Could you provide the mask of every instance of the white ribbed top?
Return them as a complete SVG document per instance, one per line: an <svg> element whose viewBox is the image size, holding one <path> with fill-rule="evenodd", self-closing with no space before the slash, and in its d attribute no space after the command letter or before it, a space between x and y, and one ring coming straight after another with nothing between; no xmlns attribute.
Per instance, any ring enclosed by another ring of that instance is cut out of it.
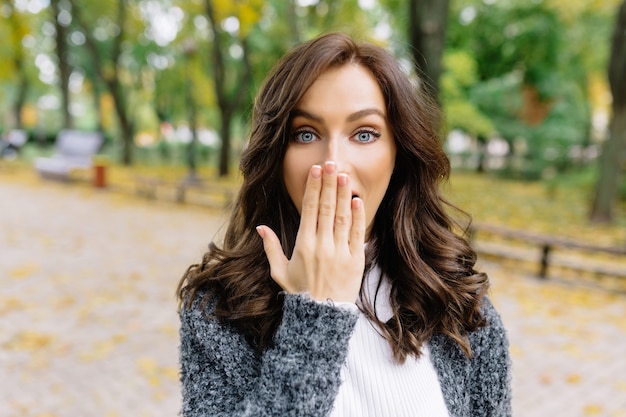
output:
<svg viewBox="0 0 626 417"><path fill-rule="evenodd" d="M347 359L341 371L342 382L330 417L379 417L383 416L398 417L408 416L449 417L436 371L430 359L430 352L427 345L422 346L422 354L419 360L410 355L402 365L394 362L392 350L389 344L379 333L374 325L361 313L351 337ZM391 318L392 312L389 302L390 284L384 278L377 298L375 307L377 316L384 322ZM365 284L366 295L372 301L381 274L379 268L373 268L367 276Z"/></svg>

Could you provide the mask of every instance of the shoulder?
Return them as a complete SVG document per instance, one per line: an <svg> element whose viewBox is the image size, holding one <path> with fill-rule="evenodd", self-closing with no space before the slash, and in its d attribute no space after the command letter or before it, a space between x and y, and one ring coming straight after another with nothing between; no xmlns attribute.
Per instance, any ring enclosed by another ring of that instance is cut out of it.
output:
<svg viewBox="0 0 626 417"><path fill-rule="evenodd" d="M484 297L481 308L481 313L486 322L486 325L469 334L469 338L472 351L475 356L481 355L488 351L490 352L489 356L496 357L500 357L504 359L508 358L509 343L505 328L501 317L491 301L488 297Z"/></svg>
<svg viewBox="0 0 626 417"><path fill-rule="evenodd" d="M504 356L508 356L508 340L505 328L501 317L488 297L483 297L482 304L480 310L482 316L485 320L485 325L467 334L469 339L473 357L479 356L487 350L491 350ZM450 338L440 333L434 335L430 343L437 350L445 351L455 356L465 356L459 346Z"/></svg>
<svg viewBox="0 0 626 417"><path fill-rule="evenodd" d="M204 291L199 291L192 295L194 296L189 295L184 299L182 300L179 314L182 324L186 324L195 328L196 327L208 321L212 318L216 303L216 297L208 292Z"/></svg>
<svg viewBox="0 0 626 417"><path fill-rule="evenodd" d="M468 389L470 393L472 408L474 415L497 416L511 416L511 362L509 352L509 341L501 318L489 298L485 298L481 311L487 322L485 326L470 334L470 343L474 357L471 362L471 367L473 379Z"/></svg>

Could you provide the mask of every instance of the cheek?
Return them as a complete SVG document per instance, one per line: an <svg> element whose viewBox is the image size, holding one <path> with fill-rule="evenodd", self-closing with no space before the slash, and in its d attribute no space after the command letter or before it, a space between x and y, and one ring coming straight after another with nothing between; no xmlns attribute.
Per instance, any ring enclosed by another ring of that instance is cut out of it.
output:
<svg viewBox="0 0 626 417"><path fill-rule="evenodd" d="M370 201L366 201L366 213L369 221L372 221L383 199L389 185L395 164L395 152L389 152L383 159L372 158L377 162L370 164L371 169L368 171L366 180L370 184L371 190Z"/></svg>
<svg viewBox="0 0 626 417"><path fill-rule="evenodd" d="M366 213L369 221L373 220L373 218L377 211L380 205L388 187L389 183L389 177L385 176L379 176L371 179L371 193L368 197L368 201L366 201Z"/></svg>
<svg viewBox="0 0 626 417"><path fill-rule="evenodd" d="M290 197L299 212L301 211L301 206L308 173L310 165L307 165L307 161L304 161L301 155L288 149L285 155L283 163L283 178L285 186Z"/></svg>

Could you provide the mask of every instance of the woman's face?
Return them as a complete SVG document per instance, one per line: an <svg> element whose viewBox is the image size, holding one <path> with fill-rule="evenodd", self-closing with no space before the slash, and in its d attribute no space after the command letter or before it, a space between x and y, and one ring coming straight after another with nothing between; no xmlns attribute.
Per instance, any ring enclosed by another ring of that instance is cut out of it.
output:
<svg viewBox="0 0 626 417"><path fill-rule="evenodd" d="M346 173L349 177L353 195L361 198L364 203L368 236L376 212L385 194L394 168L396 148L387 119L387 114L384 97L376 80L366 68L356 64L348 64L324 72L310 87L296 106L289 131L291 136L283 162L284 181L290 197L300 213L308 173L312 165L323 165L328 160L336 163L338 173Z"/></svg>

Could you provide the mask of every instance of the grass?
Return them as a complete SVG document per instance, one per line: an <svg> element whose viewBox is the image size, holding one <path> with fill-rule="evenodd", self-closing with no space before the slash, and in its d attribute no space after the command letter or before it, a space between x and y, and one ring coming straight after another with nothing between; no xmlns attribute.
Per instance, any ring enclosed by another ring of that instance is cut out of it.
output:
<svg viewBox="0 0 626 417"><path fill-rule="evenodd" d="M450 184L447 188L447 194L451 201L472 215L474 221L499 225L511 228L564 237L600 245L626 246L626 208L623 204L616 207L615 223L606 225L591 224L588 219L593 193L593 186L586 181L570 181L566 179L557 183L551 182L528 182L508 180L488 175L480 175L472 173L457 172L452 175Z"/></svg>

